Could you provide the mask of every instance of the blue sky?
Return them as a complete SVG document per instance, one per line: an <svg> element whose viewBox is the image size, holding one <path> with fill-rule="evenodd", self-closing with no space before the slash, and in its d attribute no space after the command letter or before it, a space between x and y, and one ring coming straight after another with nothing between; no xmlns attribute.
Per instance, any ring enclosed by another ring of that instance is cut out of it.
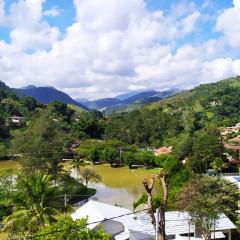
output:
<svg viewBox="0 0 240 240"><path fill-rule="evenodd" d="M51 85L65 91L75 98L87 97L92 99L113 96L117 94L133 90L150 89L162 90L173 87L190 88L201 83L212 82L228 77L240 74L239 46L240 36L240 26L236 24L240 19L240 0L124 0L57 0L0 0L0 65L1 79L11 86L16 87L32 84L41 86Z"/></svg>

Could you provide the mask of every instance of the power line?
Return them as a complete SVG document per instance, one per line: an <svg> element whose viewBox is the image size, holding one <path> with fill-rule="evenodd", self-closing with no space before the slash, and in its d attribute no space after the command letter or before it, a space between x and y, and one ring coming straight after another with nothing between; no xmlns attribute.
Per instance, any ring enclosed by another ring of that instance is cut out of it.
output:
<svg viewBox="0 0 240 240"><path fill-rule="evenodd" d="M136 213L146 211L150 209L148 208L134 212L128 213L129 214L124 214L110 218L109 218L99 221L92 222L87 224L87 226L91 225L96 224L110 220L111 220L125 216L136 214ZM53 231L48 233L38 235L26 237L23 239L31 239L39 237L41 237L49 235L56 233L63 232L68 230L75 229L79 228L81 226L76 226L78 227L64 229L60 230ZM225 185L215 189L208 191L210 192L218 190L227 186L234 185L236 184L232 182ZM180 201L188 199L194 196L196 196L200 195L200 193L185 197L181 199L176 200L176 201ZM11 240L15 240L22 239L24 238L14 238Z"/></svg>

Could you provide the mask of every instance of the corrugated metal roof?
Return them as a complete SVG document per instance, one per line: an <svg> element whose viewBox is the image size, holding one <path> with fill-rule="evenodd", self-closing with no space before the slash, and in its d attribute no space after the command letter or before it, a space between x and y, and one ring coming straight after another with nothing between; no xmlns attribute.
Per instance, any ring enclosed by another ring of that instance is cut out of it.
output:
<svg viewBox="0 0 240 240"><path fill-rule="evenodd" d="M190 216L187 212L174 211L170 211L165 213L166 223L166 235L185 234L189 233L189 221L191 217ZM236 227L231 221L225 214L221 214L215 224L215 231L227 230L232 229L236 229ZM142 223L143 228L142 231L145 232L151 232L151 234L154 234L154 229L152 223L151 225L151 220L148 214L137 214L138 218ZM194 226L191 222L190 225L190 232L194 234Z"/></svg>
<svg viewBox="0 0 240 240"><path fill-rule="evenodd" d="M237 184L239 189L240 189L240 176L225 176L226 179L233 183L236 183Z"/></svg>
<svg viewBox="0 0 240 240"><path fill-rule="evenodd" d="M125 227L124 231L116 236L115 237L116 240L123 240L128 239L131 234L133 234L133 239L144 239L144 237L149 236L150 238L155 235L155 231L153 226L151 222L150 216L146 213L133 214L130 210L91 200L77 210L71 215L73 220L81 218L88 217L88 223L96 222L100 222L107 219L114 218L114 221L122 223ZM173 235L188 234L190 226L190 233L194 233L194 225L190 222L191 216L186 212L174 211L170 211L165 213L166 223L166 235ZM215 224L215 231L219 232L223 230L235 229L235 226L225 214L221 214ZM88 226L91 230L100 223L95 223ZM121 215L125 215L126 216L117 217ZM135 237L138 236L138 238Z"/></svg>

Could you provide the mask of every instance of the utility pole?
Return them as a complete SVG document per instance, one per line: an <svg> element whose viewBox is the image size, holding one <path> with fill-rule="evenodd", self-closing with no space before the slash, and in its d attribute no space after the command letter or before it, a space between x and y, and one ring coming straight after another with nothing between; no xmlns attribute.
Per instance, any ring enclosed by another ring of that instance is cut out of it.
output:
<svg viewBox="0 0 240 240"><path fill-rule="evenodd" d="M214 240L215 240L215 219L214 221Z"/></svg>
<svg viewBox="0 0 240 240"><path fill-rule="evenodd" d="M156 222L155 235L155 239L158 240L159 240L159 228L160 216L160 212L158 207L156 210L156 215L157 217Z"/></svg>
<svg viewBox="0 0 240 240"><path fill-rule="evenodd" d="M64 218L66 218L66 214L67 200L67 194L64 194Z"/></svg>
<svg viewBox="0 0 240 240"><path fill-rule="evenodd" d="M119 150L120 158L120 165L122 165L122 148L120 146Z"/></svg>
<svg viewBox="0 0 240 240"><path fill-rule="evenodd" d="M188 236L189 240L190 240L190 228L191 224L190 226L191 223L189 219L188 224Z"/></svg>

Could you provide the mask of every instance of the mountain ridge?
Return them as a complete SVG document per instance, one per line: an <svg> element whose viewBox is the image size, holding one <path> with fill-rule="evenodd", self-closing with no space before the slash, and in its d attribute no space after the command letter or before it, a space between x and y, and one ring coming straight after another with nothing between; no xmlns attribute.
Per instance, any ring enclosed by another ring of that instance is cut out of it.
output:
<svg viewBox="0 0 240 240"><path fill-rule="evenodd" d="M73 99L67 94L53 87L38 87L31 85L28 86L24 88L13 88L13 91L17 92L15 93L21 94L26 96L30 96L34 98L39 102L43 104L47 104L51 103L55 101L59 101L64 103L67 104L72 104L81 108L87 111L89 110L86 106L80 103Z"/></svg>

